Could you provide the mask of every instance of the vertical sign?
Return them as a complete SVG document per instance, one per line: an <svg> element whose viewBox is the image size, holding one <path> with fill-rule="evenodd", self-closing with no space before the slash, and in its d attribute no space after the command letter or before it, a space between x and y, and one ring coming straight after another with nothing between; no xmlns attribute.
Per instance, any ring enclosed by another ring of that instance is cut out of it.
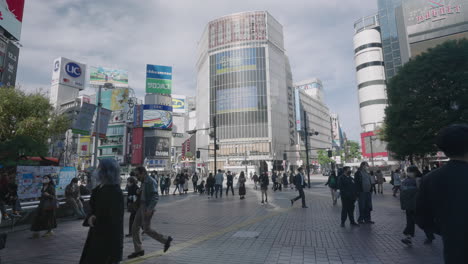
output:
<svg viewBox="0 0 468 264"><path fill-rule="evenodd" d="M134 165L139 165L143 163L143 140L144 132L143 128L133 128L132 145L132 154L131 163Z"/></svg>
<svg viewBox="0 0 468 264"><path fill-rule="evenodd" d="M15 86L16 81L16 77L17 67L18 63L19 49L13 42L9 42L7 48L7 50L5 58L4 69L1 80L1 83L6 86Z"/></svg>
<svg viewBox="0 0 468 264"><path fill-rule="evenodd" d="M288 106L288 118L289 138L290 146L294 146L296 143L295 132L296 134L296 122L295 115L294 96L293 87L289 86L288 87L287 91L288 93L288 98L287 96Z"/></svg>
<svg viewBox="0 0 468 264"><path fill-rule="evenodd" d="M150 65L148 63L146 73L147 80L146 78L146 93L169 94L171 94L172 88L172 67L168 66Z"/></svg>

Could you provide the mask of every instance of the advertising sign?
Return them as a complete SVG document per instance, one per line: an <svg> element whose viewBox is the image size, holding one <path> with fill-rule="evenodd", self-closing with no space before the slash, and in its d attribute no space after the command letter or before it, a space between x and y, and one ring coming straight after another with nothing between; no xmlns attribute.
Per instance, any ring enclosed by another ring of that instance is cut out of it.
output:
<svg viewBox="0 0 468 264"><path fill-rule="evenodd" d="M172 101L173 113L185 113L187 112L186 101L186 96L180 95L172 95Z"/></svg>
<svg viewBox="0 0 468 264"><path fill-rule="evenodd" d="M6 30L7 32L17 40L20 40L21 31L23 15L24 5L24 0L5 0L0 2L0 26Z"/></svg>
<svg viewBox="0 0 468 264"><path fill-rule="evenodd" d="M54 60L54 66L52 76L52 85L59 84L68 86L82 90L85 88L86 72L86 65L71 60L63 57L60 57Z"/></svg>
<svg viewBox="0 0 468 264"><path fill-rule="evenodd" d="M150 65L148 63L146 71L146 93L171 94L172 88L172 67L168 66Z"/></svg>
<svg viewBox="0 0 468 264"><path fill-rule="evenodd" d="M101 108L100 111L100 117L98 129L98 133L99 137L105 137L107 132L108 125L111 118L112 112L113 111L103 108Z"/></svg>
<svg viewBox="0 0 468 264"><path fill-rule="evenodd" d="M132 123L134 122L135 108L137 102L137 98L129 98L127 101L127 106L124 108L126 109L125 118L127 123Z"/></svg>
<svg viewBox="0 0 468 264"><path fill-rule="evenodd" d="M76 115L73 121L72 126L72 132L76 134L86 135L90 135L90 131L92 124L93 119L96 108L95 104L83 103L80 110L78 115Z"/></svg>
<svg viewBox="0 0 468 264"><path fill-rule="evenodd" d="M143 128L133 128L132 142L131 149L132 147L131 154L131 163L134 165L139 165L143 163L143 138L144 132Z"/></svg>
<svg viewBox="0 0 468 264"><path fill-rule="evenodd" d="M362 156L367 158L371 158L372 155L375 158L384 157L388 157L388 153L386 143L380 140L376 132L368 132L364 133L361 133L361 138Z"/></svg>
<svg viewBox="0 0 468 264"><path fill-rule="evenodd" d="M7 49L4 64L4 68L2 76L1 83L6 86L15 86L16 80L16 75L18 63L19 49L14 43L10 41L7 45Z"/></svg>
<svg viewBox="0 0 468 264"><path fill-rule="evenodd" d="M145 157L169 157L170 144L170 140L169 138L161 137L146 137L144 138L145 152Z"/></svg>
<svg viewBox="0 0 468 264"><path fill-rule="evenodd" d="M79 140L79 148L78 152L80 156L88 156L90 153L91 142L91 138L88 136L81 136Z"/></svg>
<svg viewBox="0 0 468 264"><path fill-rule="evenodd" d="M72 167L65 167L41 166L17 166L16 181L18 185L18 195L19 199L26 199L37 198L41 196L42 180L43 176L47 175L51 175L53 179L56 186L56 195L60 196L64 196L65 187L70 183L71 179L76 178L76 168Z"/></svg>
<svg viewBox="0 0 468 264"><path fill-rule="evenodd" d="M136 127L142 127L143 125L143 105L136 105L135 108L134 115L133 126Z"/></svg>
<svg viewBox="0 0 468 264"><path fill-rule="evenodd" d="M219 114L224 113L237 112L254 111L258 110L258 94L256 86L249 86L247 87L231 88L227 89L217 90L216 95L217 113Z"/></svg>
<svg viewBox="0 0 468 264"><path fill-rule="evenodd" d="M296 88L295 91L295 107L296 125L296 129L297 131L301 131L302 129L302 123L301 118L302 114L300 100L300 93L299 89Z"/></svg>
<svg viewBox="0 0 468 264"><path fill-rule="evenodd" d="M75 167L62 167L59 172L59 176L55 182L56 184L56 195L61 196L65 195L65 190L66 186L70 183L72 179L76 177L77 172Z"/></svg>
<svg viewBox="0 0 468 264"><path fill-rule="evenodd" d="M290 146L294 146L296 143L296 126L295 111L294 102L295 104L294 97L294 88L290 86L288 86L287 90L288 114L288 118L289 138Z"/></svg>
<svg viewBox="0 0 468 264"><path fill-rule="evenodd" d="M149 128L170 129L172 128L172 106L155 105L143 105L143 127Z"/></svg>
<svg viewBox="0 0 468 264"><path fill-rule="evenodd" d="M168 160L152 159L148 159L146 162L146 166L149 168L156 168L154 169L161 168L166 168Z"/></svg>
<svg viewBox="0 0 468 264"><path fill-rule="evenodd" d="M220 74L232 72L251 70L257 70L256 63L256 59L257 55L256 52L256 48L246 48L244 49L234 50L222 52L215 55L216 57L216 74Z"/></svg>
<svg viewBox="0 0 468 264"><path fill-rule="evenodd" d="M336 147L340 148L341 147L340 130L339 120L337 115L335 114L334 113L331 117L332 134L332 138L333 146Z"/></svg>
<svg viewBox="0 0 468 264"><path fill-rule="evenodd" d="M98 66L90 66L90 84L98 86L107 83L111 83L115 87L128 88L128 70L115 69Z"/></svg>
<svg viewBox="0 0 468 264"><path fill-rule="evenodd" d="M121 89L112 89L106 90L101 92L101 99L102 107L113 111L120 110L124 110L127 105L129 97L129 89L127 88L123 88Z"/></svg>

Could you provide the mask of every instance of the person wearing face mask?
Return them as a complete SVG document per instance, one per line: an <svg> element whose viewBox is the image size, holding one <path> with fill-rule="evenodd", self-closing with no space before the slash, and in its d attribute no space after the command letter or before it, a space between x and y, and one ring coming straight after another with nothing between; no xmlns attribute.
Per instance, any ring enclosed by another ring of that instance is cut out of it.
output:
<svg viewBox="0 0 468 264"><path fill-rule="evenodd" d="M342 210L341 215L341 227L345 227L345 222L348 217L351 225L352 226L360 226L355 222L354 215L355 205L357 194L356 186L353 177L351 177L351 168L347 166L343 168L343 172L338 178L337 187L340 191L341 197Z"/></svg>
<svg viewBox="0 0 468 264"><path fill-rule="evenodd" d="M75 216L79 219L84 219L86 215L85 211L84 213L83 205L80 199L80 190L78 184L78 178L73 178L70 183L70 184L66 186L65 193L66 200L68 205L73 209Z"/></svg>
<svg viewBox="0 0 468 264"><path fill-rule="evenodd" d="M56 215L57 203L55 192L55 185L51 175L45 175L43 178L43 186L41 190L41 194L40 201L39 205L36 211L36 214L32 223L31 230L34 232L32 238L34 239L39 238L39 231L47 231L42 237L48 237L53 235L52 229L57 227Z"/></svg>
<svg viewBox="0 0 468 264"><path fill-rule="evenodd" d="M375 223L371 220L372 202L372 197L371 193L372 185L371 175L368 172L369 166L367 162L362 162L358 170L354 176L357 192L358 193L359 213L358 224L373 224Z"/></svg>

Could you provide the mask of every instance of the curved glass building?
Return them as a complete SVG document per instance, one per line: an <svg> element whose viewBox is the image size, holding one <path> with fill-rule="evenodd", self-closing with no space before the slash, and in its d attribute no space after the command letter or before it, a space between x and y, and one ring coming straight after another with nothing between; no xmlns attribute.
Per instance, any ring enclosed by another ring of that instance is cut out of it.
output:
<svg viewBox="0 0 468 264"><path fill-rule="evenodd" d="M283 153L295 147L297 138L295 128L294 103L294 95L292 83L292 76L288 60L285 54L282 27L267 11L257 11L228 15L209 22L199 43L199 51L197 85L197 130L197 148L213 148L213 141L208 135L216 120L218 142L219 146L217 168L225 168L248 165L260 167L262 170L281 169ZM209 163L210 169L214 168L212 151L201 151L201 157L198 162Z"/></svg>

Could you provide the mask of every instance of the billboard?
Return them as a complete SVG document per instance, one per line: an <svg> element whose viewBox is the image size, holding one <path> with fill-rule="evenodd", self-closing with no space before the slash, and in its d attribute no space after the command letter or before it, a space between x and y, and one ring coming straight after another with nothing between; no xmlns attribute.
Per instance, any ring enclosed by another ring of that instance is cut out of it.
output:
<svg viewBox="0 0 468 264"><path fill-rule="evenodd" d="M144 129L142 128L133 128L132 142L131 147L131 164L135 165L139 165L143 163L143 141Z"/></svg>
<svg viewBox="0 0 468 264"><path fill-rule="evenodd" d="M371 158L372 157L377 158L388 157L388 155L387 146L385 142L381 140L377 134L378 132L374 132L370 131L372 132L361 133L361 138L362 156L367 158Z"/></svg>
<svg viewBox="0 0 468 264"><path fill-rule="evenodd" d="M337 115L336 114L332 114L331 117L332 135L332 142L334 147L342 148L341 147L341 143L339 119Z"/></svg>
<svg viewBox="0 0 468 264"><path fill-rule="evenodd" d="M25 0L5 0L0 2L0 26L14 38L17 40L20 40L21 31L23 15L24 5Z"/></svg>
<svg viewBox="0 0 468 264"><path fill-rule="evenodd" d="M143 105L143 127L149 128L168 129L172 128L172 106L156 105Z"/></svg>
<svg viewBox="0 0 468 264"><path fill-rule="evenodd" d="M166 66L152 65L148 64L146 71L146 93L170 94L172 90L172 67Z"/></svg>
<svg viewBox="0 0 468 264"><path fill-rule="evenodd" d="M173 113L186 113L187 111L186 100L186 96L180 95L172 95L172 103Z"/></svg>
<svg viewBox="0 0 468 264"><path fill-rule="evenodd" d="M115 87L128 88L128 71L119 69L108 68L99 66L90 66L90 85L97 85L95 86L103 85L106 83L111 83Z"/></svg>
<svg viewBox="0 0 468 264"><path fill-rule="evenodd" d="M133 123L134 121L135 109L137 102L137 98L129 98L127 101L126 111L125 115L125 119L127 123Z"/></svg>
<svg viewBox="0 0 468 264"><path fill-rule="evenodd" d="M82 90L85 88L86 72L86 65L63 57L60 57L54 60L54 64L52 76L52 85L60 84Z"/></svg>
<svg viewBox="0 0 468 264"><path fill-rule="evenodd" d="M233 88L223 89L217 90L216 95L217 114L226 113L234 112L257 111L258 109L258 92L256 86L249 86L245 87Z"/></svg>
<svg viewBox="0 0 468 264"><path fill-rule="evenodd" d="M6 86L15 86L16 81L16 77L18 62L19 53L19 49L14 43L10 41L7 45L6 53L1 81L2 84Z"/></svg>
<svg viewBox="0 0 468 264"><path fill-rule="evenodd" d="M129 97L129 89L127 88L123 88L121 89L112 89L106 90L101 92L101 99L102 107L113 111L122 110L124 110L127 105Z"/></svg>
<svg viewBox="0 0 468 264"><path fill-rule="evenodd" d="M136 105L135 108L134 112L133 125L135 127L142 127L143 125L143 105Z"/></svg>
<svg viewBox="0 0 468 264"><path fill-rule="evenodd" d="M76 178L76 168L72 167L64 167L42 166L17 166L16 178L16 182L18 186L18 195L19 199L26 199L37 198L41 196L42 181L42 177L46 175L51 175L55 183L56 187L56 196L64 196L65 187L70 183L71 179Z"/></svg>
<svg viewBox="0 0 468 264"><path fill-rule="evenodd" d="M79 148L78 152L79 156L88 156L90 155L91 141L91 137L87 136L81 136L79 140Z"/></svg>
<svg viewBox="0 0 468 264"><path fill-rule="evenodd" d="M92 124L93 119L96 108L95 104L83 103L80 110L78 115L76 115L72 123L72 132L76 134L86 135L90 135L90 131Z"/></svg>
<svg viewBox="0 0 468 264"><path fill-rule="evenodd" d="M144 143L145 157L169 157L170 143L170 138L162 137L145 137L144 139Z"/></svg>
<svg viewBox="0 0 468 264"><path fill-rule="evenodd" d="M107 129L110 119L111 119L112 111L104 108L101 108L100 111L100 116L99 120L98 133L99 137L106 137ZM95 123L96 125L96 122Z"/></svg>
<svg viewBox="0 0 468 264"><path fill-rule="evenodd" d="M215 55L216 61L216 74L222 74L232 72L242 71L249 70L257 70L256 63L256 59L257 55L256 52L256 48L245 48L243 49L234 50L226 51L222 52Z"/></svg>

